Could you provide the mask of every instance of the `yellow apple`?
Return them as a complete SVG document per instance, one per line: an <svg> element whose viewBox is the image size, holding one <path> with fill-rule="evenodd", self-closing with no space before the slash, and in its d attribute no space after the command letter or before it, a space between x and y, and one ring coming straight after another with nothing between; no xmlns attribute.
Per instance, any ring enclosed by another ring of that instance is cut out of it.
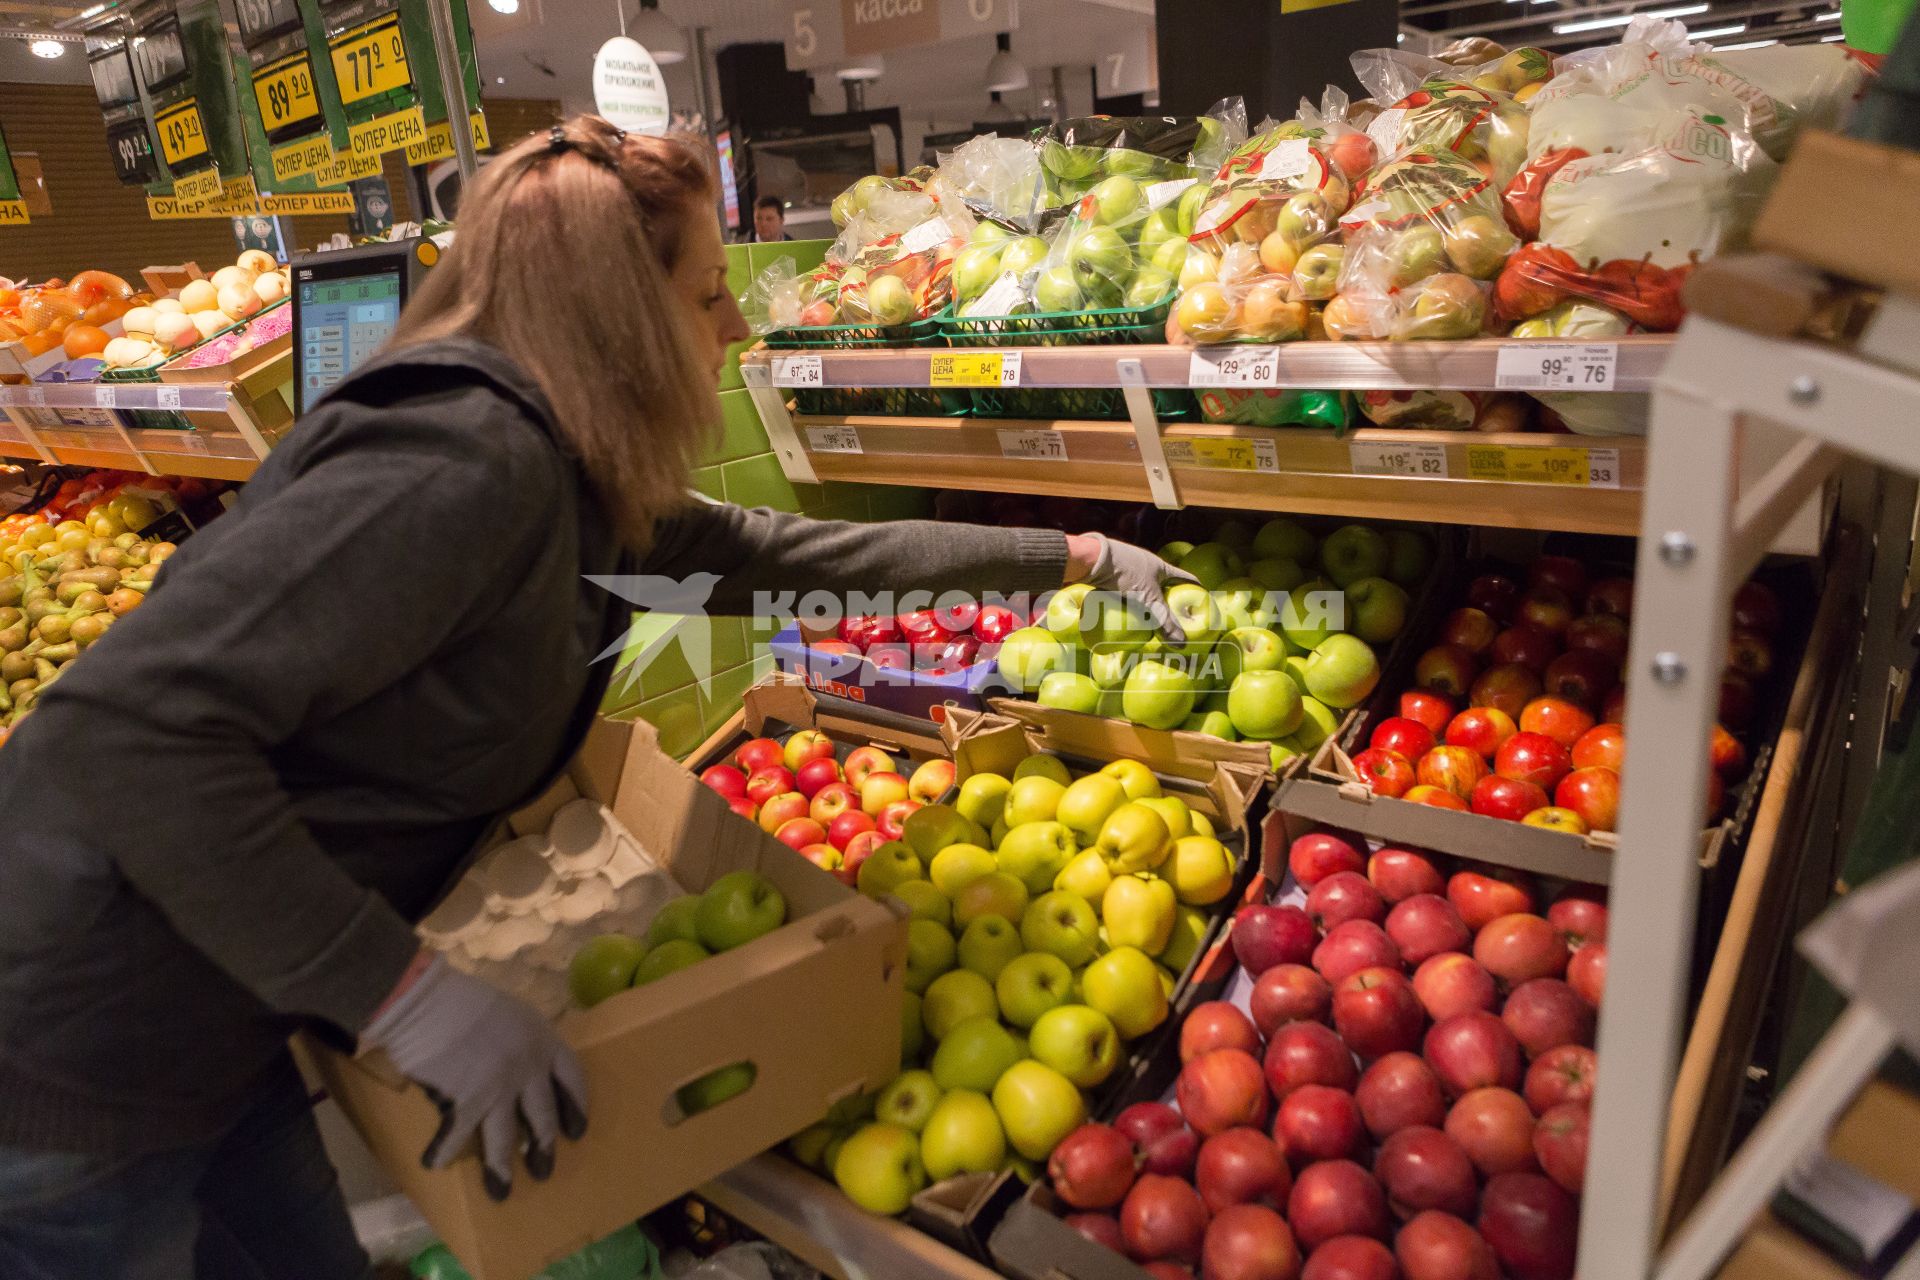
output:
<svg viewBox="0 0 1920 1280"><path fill-rule="evenodd" d="M1168 881L1149 874L1128 874L1115 877L1104 895L1101 915L1112 947L1133 947L1156 956L1167 945L1174 922L1176 901L1175 889Z"/></svg>
<svg viewBox="0 0 1920 1280"><path fill-rule="evenodd" d="M1204 836L1189 836L1175 841L1172 853L1165 871L1180 902L1191 905L1206 905L1218 901L1230 892L1233 879L1233 861L1230 853L1218 840Z"/></svg>

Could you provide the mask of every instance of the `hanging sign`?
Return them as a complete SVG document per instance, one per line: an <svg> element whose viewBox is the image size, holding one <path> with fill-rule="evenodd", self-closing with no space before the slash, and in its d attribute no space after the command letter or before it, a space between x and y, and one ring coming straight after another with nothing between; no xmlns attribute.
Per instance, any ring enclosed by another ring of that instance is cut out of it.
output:
<svg viewBox="0 0 1920 1280"><path fill-rule="evenodd" d="M0 131L0 226L12 226L25 225L30 221L25 203L21 196L18 182L4 134Z"/></svg>
<svg viewBox="0 0 1920 1280"><path fill-rule="evenodd" d="M627 36L616 36L602 45L594 60L592 82L597 113L619 128L631 133L661 134L666 131L670 118L666 86L658 65L646 48Z"/></svg>
<svg viewBox="0 0 1920 1280"><path fill-rule="evenodd" d="M1016 0L791 0L783 25L782 39L789 70L814 70L844 63L850 56L862 56L893 49L1014 31L1020 27Z"/></svg>

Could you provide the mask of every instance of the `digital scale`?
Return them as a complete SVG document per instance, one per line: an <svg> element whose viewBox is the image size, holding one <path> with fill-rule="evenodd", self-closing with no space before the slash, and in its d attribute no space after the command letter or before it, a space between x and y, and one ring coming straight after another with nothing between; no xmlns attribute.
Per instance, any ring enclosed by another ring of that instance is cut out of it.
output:
<svg viewBox="0 0 1920 1280"><path fill-rule="evenodd" d="M439 256L439 246L430 238L416 238L295 257L291 264L295 413L297 418L374 353L393 332L403 308L417 284Z"/></svg>
<svg viewBox="0 0 1920 1280"><path fill-rule="evenodd" d="M84 38L89 72L106 127L108 146L117 177L123 185L144 186L159 181L161 174L147 126L130 58L128 35L116 23L88 33Z"/></svg>

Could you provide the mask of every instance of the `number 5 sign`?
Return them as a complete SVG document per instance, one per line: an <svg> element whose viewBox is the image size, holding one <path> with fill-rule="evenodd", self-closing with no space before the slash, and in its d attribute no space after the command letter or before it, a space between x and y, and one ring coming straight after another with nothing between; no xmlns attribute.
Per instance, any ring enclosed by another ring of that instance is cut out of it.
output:
<svg viewBox="0 0 1920 1280"><path fill-rule="evenodd" d="M813 70L845 63L850 56L1018 29L1017 0L790 0L783 28L786 66L792 70Z"/></svg>

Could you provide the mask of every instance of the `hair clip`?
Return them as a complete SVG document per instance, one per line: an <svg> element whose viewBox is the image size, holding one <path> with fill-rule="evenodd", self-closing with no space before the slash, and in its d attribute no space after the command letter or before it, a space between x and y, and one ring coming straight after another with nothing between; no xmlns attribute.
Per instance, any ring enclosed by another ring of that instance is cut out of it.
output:
<svg viewBox="0 0 1920 1280"><path fill-rule="evenodd" d="M564 151L570 144L565 135L564 125L557 124L551 127L549 135L549 149L556 152Z"/></svg>

